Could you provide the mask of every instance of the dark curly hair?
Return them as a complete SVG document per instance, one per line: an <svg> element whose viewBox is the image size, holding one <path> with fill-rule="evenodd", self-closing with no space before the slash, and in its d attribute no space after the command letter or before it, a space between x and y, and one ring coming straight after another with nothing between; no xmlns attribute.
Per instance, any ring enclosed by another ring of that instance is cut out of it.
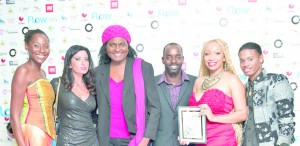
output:
<svg viewBox="0 0 300 146"><path fill-rule="evenodd" d="M101 47L98 55L99 59L99 65L104 64L110 63L111 62L111 58L108 56L107 51L107 43L103 44ZM129 49L127 57L134 58L138 57L137 56L137 54L135 50L129 45L128 48Z"/></svg>
<svg viewBox="0 0 300 146"><path fill-rule="evenodd" d="M90 93L90 94L95 95L96 93L95 83L94 66L91 55L89 49L88 49L85 47L77 45L73 45L67 50L64 61L64 66L62 78L62 81L66 89L71 90L73 86L74 78L72 73L72 69L70 67L72 57L78 52L82 50L86 51L86 52L88 55L89 64L88 71L87 73L83 75L83 80L86 86Z"/></svg>

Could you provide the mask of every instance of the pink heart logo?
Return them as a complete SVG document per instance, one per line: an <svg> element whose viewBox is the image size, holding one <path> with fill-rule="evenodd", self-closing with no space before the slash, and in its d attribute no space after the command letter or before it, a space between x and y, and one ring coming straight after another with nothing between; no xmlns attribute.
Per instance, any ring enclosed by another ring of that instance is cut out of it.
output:
<svg viewBox="0 0 300 146"><path fill-rule="evenodd" d="M24 18L23 17L19 17L19 21L23 21Z"/></svg>
<svg viewBox="0 0 300 146"><path fill-rule="evenodd" d="M263 50L263 54L268 54L268 51L267 50Z"/></svg>
<svg viewBox="0 0 300 146"><path fill-rule="evenodd" d="M216 9L218 12L222 11L222 8L221 7L217 7Z"/></svg>
<svg viewBox="0 0 300 146"><path fill-rule="evenodd" d="M9 121L9 118L8 117L4 117L4 118L5 121Z"/></svg>
<svg viewBox="0 0 300 146"><path fill-rule="evenodd" d="M153 10L148 10L148 14L152 15L153 14Z"/></svg>
<svg viewBox="0 0 300 146"><path fill-rule="evenodd" d="M293 4L289 4L289 8L292 9L296 6Z"/></svg>
<svg viewBox="0 0 300 146"><path fill-rule="evenodd" d="M63 56L60 58L63 60L66 58Z"/></svg>
<svg viewBox="0 0 300 146"><path fill-rule="evenodd" d="M287 76L291 76L292 74L292 72L288 71L286 73Z"/></svg>
<svg viewBox="0 0 300 146"><path fill-rule="evenodd" d="M82 17L84 18L88 15L86 13L82 13Z"/></svg>
<svg viewBox="0 0 300 146"><path fill-rule="evenodd" d="M193 54L194 56L198 56L200 54L198 52L194 52Z"/></svg>
<svg viewBox="0 0 300 146"><path fill-rule="evenodd" d="M3 64L6 60L5 59L1 59L1 61Z"/></svg>

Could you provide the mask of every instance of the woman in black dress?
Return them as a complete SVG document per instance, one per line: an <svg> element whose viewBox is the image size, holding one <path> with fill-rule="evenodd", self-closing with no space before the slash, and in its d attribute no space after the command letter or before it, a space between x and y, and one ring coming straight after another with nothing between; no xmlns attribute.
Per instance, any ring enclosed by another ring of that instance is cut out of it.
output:
<svg viewBox="0 0 300 146"><path fill-rule="evenodd" d="M61 85L59 90L58 101L58 110L59 128L57 140L57 146L65 145L88 146L95 146L99 145L93 120L93 112L95 111L96 107L94 74L93 69L93 62L90 53L88 49L82 46L74 45L69 48L65 56L63 74L61 78ZM58 85L58 78L54 78L51 82L55 92L56 93Z"/></svg>

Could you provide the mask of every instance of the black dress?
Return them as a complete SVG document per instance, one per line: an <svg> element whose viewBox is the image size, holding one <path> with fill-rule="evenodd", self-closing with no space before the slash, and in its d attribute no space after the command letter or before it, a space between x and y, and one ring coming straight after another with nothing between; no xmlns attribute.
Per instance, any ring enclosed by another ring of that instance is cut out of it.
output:
<svg viewBox="0 0 300 146"><path fill-rule="evenodd" d="M96 146L99 144L95 128L93 121L92 114L96 107L96 102L95 97L91 95L84 101L76 95L71 91L69 91L61 84L58 97L58 110L59 126L59 130L57 138L57 146ZM56 90L58 83L58 78L54 78L51 83L56 94Z"/></svg>

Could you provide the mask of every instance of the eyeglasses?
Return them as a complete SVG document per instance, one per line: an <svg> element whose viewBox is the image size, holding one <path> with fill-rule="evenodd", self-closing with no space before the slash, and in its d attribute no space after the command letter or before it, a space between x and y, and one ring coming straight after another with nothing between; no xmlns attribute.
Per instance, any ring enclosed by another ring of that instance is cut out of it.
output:
<svg viewBox="0 0 300 146"><path fill-rule="evenodd" d="M127 44L124 42L119 44L112 43L108 44L109 47L114 48L118 47L121 48L127 47Z"/></svg>

